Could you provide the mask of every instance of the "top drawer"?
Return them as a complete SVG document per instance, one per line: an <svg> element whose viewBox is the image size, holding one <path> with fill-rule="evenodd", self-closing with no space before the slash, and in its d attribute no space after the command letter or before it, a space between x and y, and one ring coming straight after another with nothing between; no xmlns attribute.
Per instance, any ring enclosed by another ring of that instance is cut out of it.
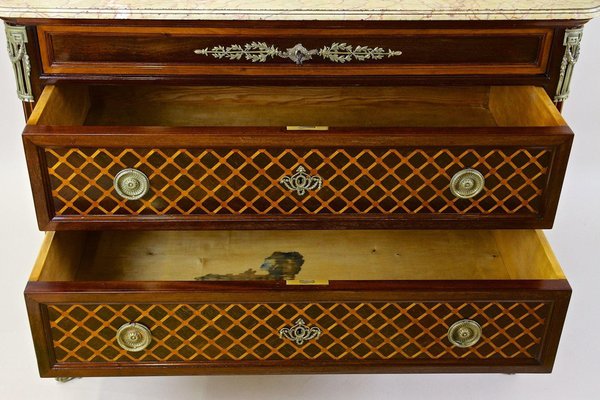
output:
<svg viewBox="0 0 600 400"><path fill-rule="evenodd" d="M44 74L140 75L229 76L235 75L249 77L279 76L312 77L325 76L351 79L356 76L388 76L541 75L547 71L554 29L545 27L462 29L319 28L302 28L278 27L258 28L113 26L43 25L38 27L38 31Z"/></svg>

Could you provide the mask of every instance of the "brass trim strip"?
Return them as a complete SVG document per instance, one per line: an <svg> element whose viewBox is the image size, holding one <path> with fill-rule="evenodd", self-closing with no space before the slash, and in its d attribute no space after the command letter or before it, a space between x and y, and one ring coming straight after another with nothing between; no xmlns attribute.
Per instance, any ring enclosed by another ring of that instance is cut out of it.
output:
<svg viewBox="0 0 600 400"><path fill-rule="evenodd" d="M312 280L301 279L297 280L286 280L286 285L329 285L329 280Z"/></svg>
<svg viewBox="0 0 600 400"><path fill-rule="evenodd" d="M329 126L288 126L285 128L289 131L325 131L329 130Z"/></svg>

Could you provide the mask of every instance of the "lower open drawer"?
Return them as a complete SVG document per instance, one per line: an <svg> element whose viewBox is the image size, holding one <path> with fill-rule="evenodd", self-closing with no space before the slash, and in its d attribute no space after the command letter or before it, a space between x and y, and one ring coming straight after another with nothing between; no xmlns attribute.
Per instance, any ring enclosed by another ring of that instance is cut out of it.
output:
<svg viewBox="0 0 600 400"><path fill-rule="evenodd" d="M353 372L551 372L571 290L541 231L373 231L260 231L60 232L48 233L25 293L41 376L59 376Z"/></svg>

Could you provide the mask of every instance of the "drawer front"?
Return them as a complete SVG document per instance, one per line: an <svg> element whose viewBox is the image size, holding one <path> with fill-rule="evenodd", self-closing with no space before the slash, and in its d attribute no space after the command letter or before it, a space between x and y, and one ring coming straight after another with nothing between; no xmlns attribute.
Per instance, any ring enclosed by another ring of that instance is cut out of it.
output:
<svg viewBox="0 0 600 400"><path fill-rule="evenodd" d="M500 301L463 303L452 302L398 303L290 303L174 304L87 304L49 305L47 311L54 355L57 363L123 363L154 362L158 363L252 361L293 361L420 360L466 360L492 363L500 359L518 361L539 359L552 305L544 301L522 302ZM118 328L131 322L141 323L151 331L152 341L146 349L134 352L123 349L116 340ZM464 319L475 321L481 326L481 339L471 347L461 348L449 342L448 333L450 326ZM306 327L318 329L320 336L296 342L280 335L280 330L295 326L301 318Z"/></svg>
<svg viewBox="0 0 600 400"><path fill-rule="evenodd" d="M250 217L265 221L270 218L290 219L303 216L332 217L338 216L363 218L363 221L394 218L401 223L403 219L415 217L424 221L442 218L487 218L510 217L514 219L541 218L547 211L546 202L552 185L561 185L551 172L556 156L556 148L501 148L493 147L471 148L363 148L285 149L252 148L201 149L63 148L45 148L44 153L45 164L42 168L47 174L54 215L60 220L88 218L100 221L109 217L124 216L133 221L150 220L154 217L172 216L181 220L200 218L206 221L218 221L233 217ZM148 177L149 190L140 200L125 200L115 188L115 179L121 171L131 168L140 171ZM482 192L472 198L461 198L451 191L451 180L464 169L473 169L480 172L484 179Z"/></svg>
<svg viewBox="0 0 600 400"><path fill-rule="evenodd" d="M460 28L404 29L376 28L373 24L365 28L324 27L314 28L302 23L287 23L284 28L267 22L260 28L244 26L236 27L217 27L213 26L181 27L50 25L39 26L38 31L44 74L140 75L231 76L316 76L345 77L352 80L352 76L453 76L473 74L478 75L544 75L547 69L554 32L552 27L495 28L469 29Z"/></svg>

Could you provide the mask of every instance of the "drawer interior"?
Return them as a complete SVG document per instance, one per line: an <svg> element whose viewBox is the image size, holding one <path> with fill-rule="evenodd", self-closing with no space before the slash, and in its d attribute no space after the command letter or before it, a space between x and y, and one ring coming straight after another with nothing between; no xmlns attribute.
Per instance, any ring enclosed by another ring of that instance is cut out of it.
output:
<svg viewBox="0 0 600 400"><path fill-rule="evenodd" d="M429 231L316 231L305 230L301 231L142 231L54 232L48 233L31 277L31 281L255 281L291 280L306 282L314 281L411 280L479 280L564 279L564 275L542 232L530 230L475 231L471 230Z"/></svg>
<svg viewBox="0 0 600 400"><path fill-rule="evenodd" d="M254 126L277 127L365 127L497 127L524 126L559 126L567 124L542 88L529 86L467 87L288 87L266 86L238 87L200 87L141 85L73 85L51 86L46 87L29 121L29 125L152 126Z"/></svg>

